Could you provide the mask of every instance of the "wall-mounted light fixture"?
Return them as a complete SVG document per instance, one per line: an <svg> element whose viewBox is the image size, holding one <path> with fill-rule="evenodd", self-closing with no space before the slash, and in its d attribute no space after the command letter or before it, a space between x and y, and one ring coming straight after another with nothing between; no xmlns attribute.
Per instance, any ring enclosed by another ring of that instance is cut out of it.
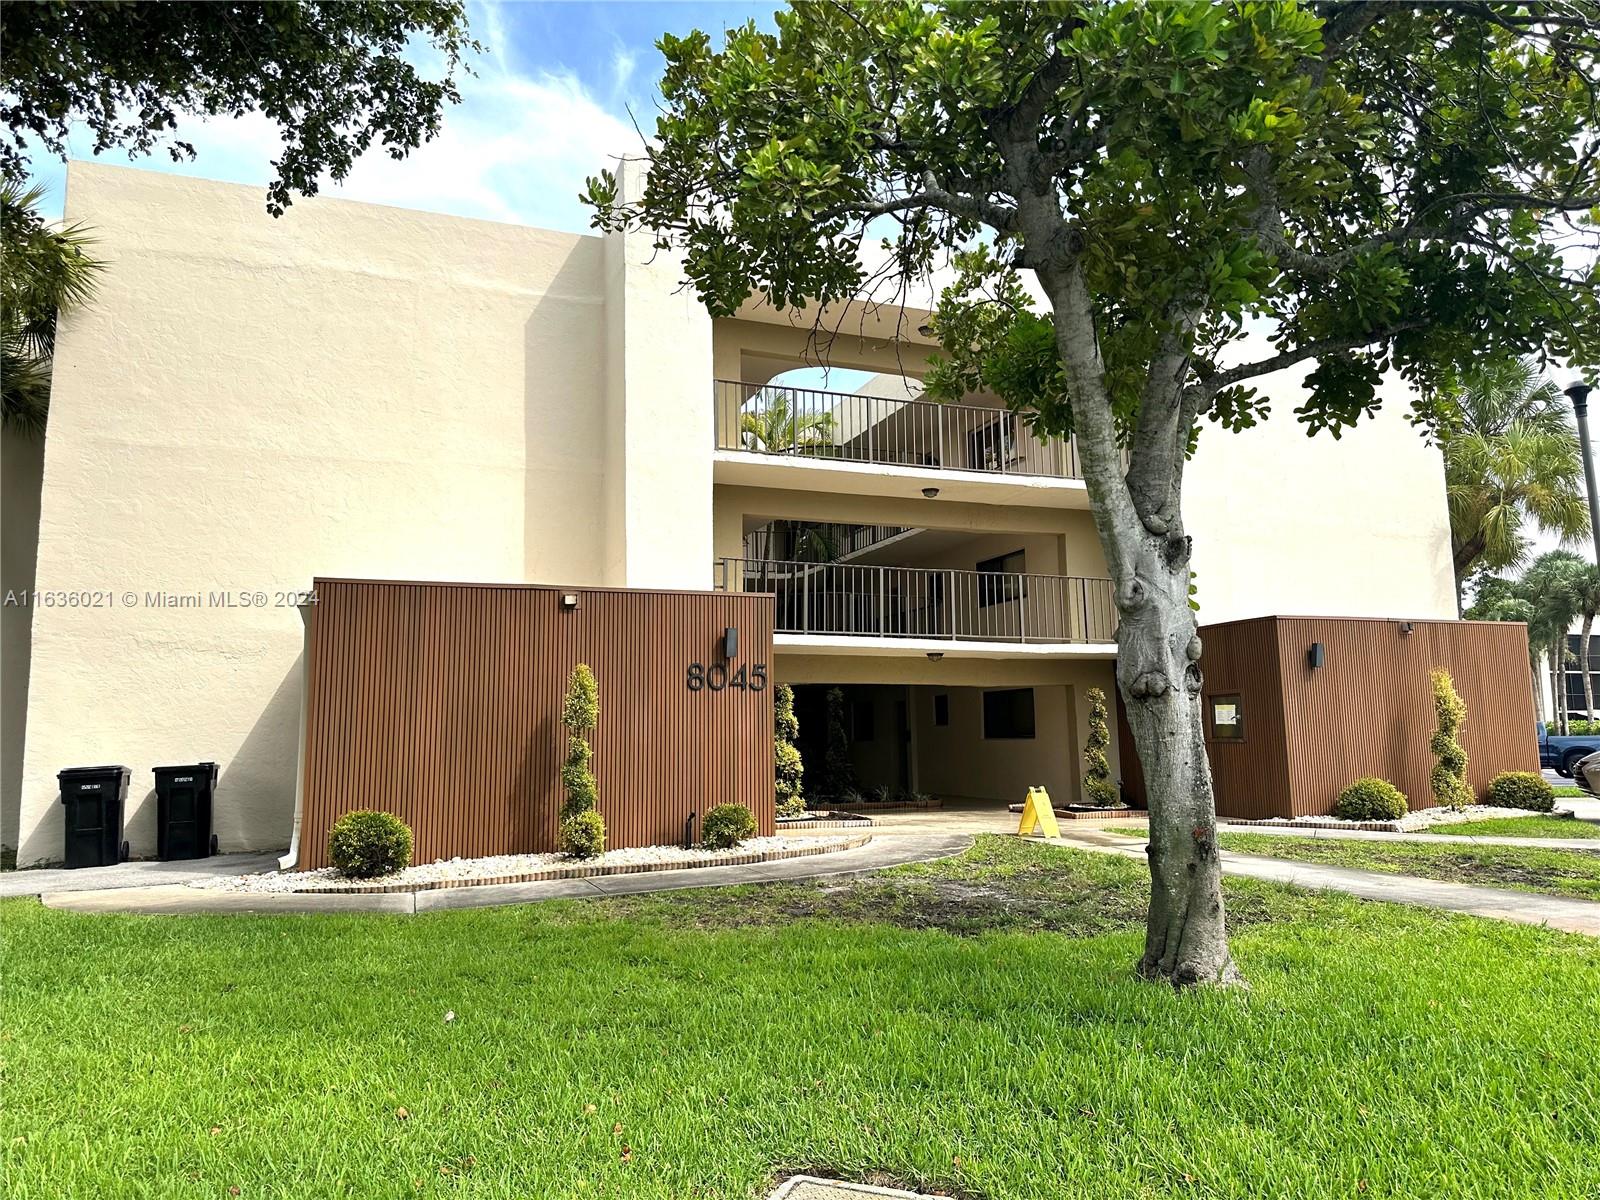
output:
<svg viewBox="0 0 1600 1200"><path fill-rule="evenodd" d="M932 499L936 498L940 493L940 488L931 486L921 489L922 494L925 498Z"/></svg>
<svg viewBox="0 0 1600 1200"><path fill-rule="evenodd" d="M727 661L736 658L738 651L738 631L736 627L727 627L724 632L723 641L723 656Z"/></svg>
<svg viewBox="0 0 1600 1200"><path fill-rule="evenodd" d="M575 592L563 592L561 596L561 607L565 610L576 610L579 606L579 594Z"/></svg>
<svg viewBox="0 0 1600 1200"><path fill-rule="evenodd" d="M1307 658L1308 665L1312 670L1324 667L1325 662L1325 648L1323 643L1313 643L1308 649Z"/></svg>
<svg viewBox="0 0 1600 1200"><path fill-rule="evenodd" d="M1409 636L1414 632L1415 626L1413 622L1409 621L1405 621L1399 623L1399 632L1401 636Z"/></svg>
<svg viewBox="0 0 1600 1200"><path fill-rule="evenodd" d="M940 662L944 656L943 652L933 651L931 652L927 652L927 658L932 662Z"/></svg>

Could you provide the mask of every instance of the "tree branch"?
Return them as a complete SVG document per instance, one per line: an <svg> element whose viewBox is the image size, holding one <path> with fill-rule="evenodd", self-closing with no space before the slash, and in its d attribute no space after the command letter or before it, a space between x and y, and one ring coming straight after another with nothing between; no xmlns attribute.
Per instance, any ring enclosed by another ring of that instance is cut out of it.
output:
<svg viewBox="0 0 1600 1200"><path fill-rule="evenodd" d="M1202 402L1227 387L1293 366L1308 359L1334 354L1374 344L1402 332L1423 327L1428 323L1424 319L1402 321L1360 334L1322 339L1306 343L1258 361L1223 370L1212 371L1203 375L1197 388L1197 402Z"/></svg>

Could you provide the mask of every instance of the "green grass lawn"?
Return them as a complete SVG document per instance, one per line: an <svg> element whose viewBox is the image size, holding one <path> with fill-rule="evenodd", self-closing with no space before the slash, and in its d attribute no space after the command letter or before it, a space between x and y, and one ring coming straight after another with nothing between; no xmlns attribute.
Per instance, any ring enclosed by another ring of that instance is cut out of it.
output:
<svg viewBox="0 0 1600 1200"><path fill-rule="evenodd" d="M1600 1154L1600 943L1576 936L1229 879L1235 950L1252 990L1183 994L1132 979L1146 882L1139 862L990 837L963 858L868 878L403 917L101 917L61 913L16 900L0 906L0 1145L8 1200L68 1197L754 1197L785 1169L805 1168L942 1189L970 1197L1515 1197L1594 1200Z"/></svg>
<svg viewBox="0 0 1600 1200"><path fill-rule="evenodd" d="M1527 816L1507 818L1491 818L1429 827L1427 833L1446 835L1600 839L1600 825L1587 821L1545 816Z"/></svg>
<svg viewBox="0 0 1600 1200"><path fill-rule="evenodd" d="M1412 840L1380 841L1240 833L1219 833L1218 844L1225 850L1289 861L1317 863L1426 878L1600 901L1600 851L1561 850L1514 846L1485 846Z"/></svg>
<svg viewBox="0 0 1600 1200"><path fill-rule="evenodd" d="M1588 795L1584 790L1574 785L1560 785L1553 788L1555 797L1560 798L1579 798Z"/></svg>

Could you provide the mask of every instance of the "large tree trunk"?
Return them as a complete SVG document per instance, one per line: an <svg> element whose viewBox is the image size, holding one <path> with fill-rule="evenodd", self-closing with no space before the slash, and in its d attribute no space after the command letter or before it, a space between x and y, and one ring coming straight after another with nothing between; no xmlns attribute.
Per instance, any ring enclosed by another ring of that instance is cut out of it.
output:
<svg viewBox="0 0 1600 1200"><path fill-rule="evenodd" d="M1212 781L1204 742L1201 703L1200 640L1188 597L1189 576L1186 556L1180 573L1156 564L1139 575L1144 588L1141 604L1123 613L1118 632L1118 682L1145 777L1149 815L1148 854L1152 885L1145 950L1137 968L1142 976L1169 980L1179 986L1203 982L1236 982L1240 979L1227 947Z"/></svg>
<svg viewBox="0 0 1600 1200"><path fill-rule="evenodd" d="M1091 510L1113 584L1119 613L1117 679L1146 783L1149 814L1148 855L1152 887L1145 951L1137 967L1140 975L1178 985L1242 983L1228 950L1211 776L1202 733L1200 641L1189 597L1191 544L1183 531L1179 504L1180 484L1193 414L1183 403L1189 357L1176 336L1153 364L1126 475L1097 343L1090 299L1076 265L1038 271L1051 300Z"/></svg>

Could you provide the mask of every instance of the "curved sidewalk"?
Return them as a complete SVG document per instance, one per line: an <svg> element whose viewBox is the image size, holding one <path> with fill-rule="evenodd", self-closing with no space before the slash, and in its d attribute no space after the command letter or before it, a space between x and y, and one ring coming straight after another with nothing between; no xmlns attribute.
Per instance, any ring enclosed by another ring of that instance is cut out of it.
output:
<svg viewBox="0 0 1600 1200"><path fill-rule="evenodd" d="M856 873L951 856L965 850L973 841L969 833L942 832L878 837L856 849L762 863L604 876L399 893L264 893L230 892L181 885L50 892L41 898L47 907L79 912L172 915L207 913L281 914L347 912L380 912L407 915L453 909L529 903L549 899L580 898L785 881Z"/></svg>
<svg viewBox="0 0 1600 1200"><path fill-rule="evenodd" d="M1366 899L1452 911L1487 918L1548 927L1600 938L1600 902L1424 879L1413 876L1359 870L1323 864L1293 862L1222 851L1223 873L1272 881L1307 889L1336 891ZM1086 829L1058 839L1059 844L1146 860L1145 842Z"/></svg>
<svg viewBox="0 0 1600 1200"><path fill-rule="evenodd" d="M1513 837L1509 836L1436 833L1429 829L1396 833L1351 829L1240 823L1219 821L1218 833L1255 834L1276 837L1297 837L1385 842L1407 841L1428 844L1454 844L1572 850L1600 853L1600 838ZM1573 823L1594 824L1580 819ZM1438 829L1449 829L1450 825L1439 825Z"/></svg>

